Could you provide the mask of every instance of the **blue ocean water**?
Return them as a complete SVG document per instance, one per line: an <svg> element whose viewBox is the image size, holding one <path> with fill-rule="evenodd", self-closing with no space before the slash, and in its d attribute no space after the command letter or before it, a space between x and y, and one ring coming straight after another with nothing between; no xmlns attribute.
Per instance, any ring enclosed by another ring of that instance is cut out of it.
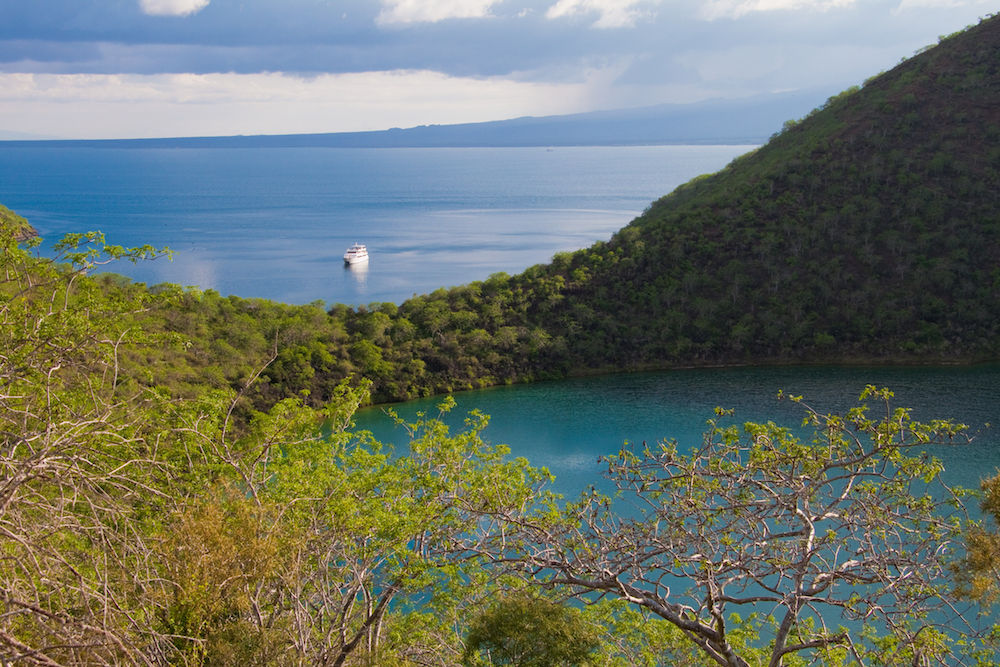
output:
<svg viewBox="0 0 1000 667"><path fill-rule="evenodd" d="M578 249L607 238L641 212L649 203L695 176L720 169L751 146L649 146L643 147L338 149L332 148L212 149L0 148L0 203L28 218L49 243L68 232L101 230L113 244L167 246L176 252L173 260L113 265L107 268L148 284L166 282L291 303L344 303L401 302L411 296L488 277L495 272L517 273L532 265L549 261L556 252ZM368 244L372 259L366 267L344 268L341 256L354 241Z"/></svg>

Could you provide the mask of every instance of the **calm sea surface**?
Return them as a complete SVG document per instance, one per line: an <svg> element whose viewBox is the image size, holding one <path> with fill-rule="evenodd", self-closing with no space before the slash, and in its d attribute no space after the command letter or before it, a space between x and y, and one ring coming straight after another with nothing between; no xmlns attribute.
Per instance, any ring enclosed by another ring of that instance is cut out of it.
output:
<svg viewBox="0 0 1000 667"><path fill-rule="evenodd" d="M416 294L483 279L496 272L518 273L531 265L549 261L555 253L587 247L625 225L652 201L695 176L718 170L751 146L658 146L638 147L367 149L295 148L253 149L0 148L0 203L28 218L48 241L70 232L101 230L113 244L167 246L176 252L175 259L109 267L147 284L166 282L214 289L224 294L265 298L291 303L345 303L400 302ZM355 241L368 244L372 257L367 267L346 269L342 252Z"/></svg>

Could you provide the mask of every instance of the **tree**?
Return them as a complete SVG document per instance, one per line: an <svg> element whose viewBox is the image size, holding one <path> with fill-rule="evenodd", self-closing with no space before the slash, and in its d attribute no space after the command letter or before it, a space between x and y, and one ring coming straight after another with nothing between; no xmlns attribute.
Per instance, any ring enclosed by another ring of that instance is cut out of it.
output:
<svg viewBox="0 0 1000 667"><path fill-rule="evenodd" d="M472 623L467 635L463 664L475 666L484 665L512 665L520 667L570 667L584 664L599 646L600 641L597 627L586 622L579 610L540 598L523 595L514 595L499 599L478 615Z"/></svg>
<svg viewBox="0 0 1000 667"><path fill-rule="evenodd" d="M963 559L956 564L955 571L959 586L958 590L961 595L988 604L994 604L1000 594L1000 535L996 528L1000 521L1000 474L981 481L982 498L981 505L986 519L972 524L967 528L965 537L966 553Z"/></svg>
<svg viewBox="0 0 1000 667"><path fill-rule="evenodd" d="M106 245L101 234L71 235L54 247L64 264L40 260L29 251L38 242L35 238L22 248L6 224L0 224L0 656L28 664L150 662L135 594L156 579L150 576L148 518L160 499L160 483L164 470L149 434L163 401L121 373L124 350L147 337L134 324L133 315L147 307L151 295L126 288L109 293L83 273L98 263L113 259L137 260L159 254L150 247L128 249Z"/></svg>
<svg viewBox="0 0 1000 667"><path fill-rule="evenodd" d="M366 437L313 438L294 446L283 445L268 464L257 456L247 457L255 470L268 467L257 496L283 518L281 530L287 537L289 559L278 576L260 590L276 591L281 601L273 613L284 616L294 631L289 633L296 657L318 665L341 665L354 655L361 655L376 665L388 649L399 655L421 648L410 636L394 647L389 640L393 625L406 625L410 634L442 633L461 616L459 610L482 595L486 583L476 562L460 559L454 545L477 530L477 510L530 506L537 487L548 475L529 466L525 460L505 461L506 448L487 445L479 436L487 417L472 414L464 430L453 435L440 419L420 415L415 423L401 423L411 436L406 454L397 454ZM290 420L287 414L265 417L266 431L284 428ZM439 634L435 642L439 661L447 661L447 647L456 645L454 635L445 642ZM454 400L446 399L438 406L443 413L454 406Z"/></svg>
<svg viewBox="0 0 1000 667"><path fill-rule="evenodd" d="M607 459L608 475L623 496L612 499L593 491L557 515L553 508L529 521L512 518L521 552L495 549L495 559L550 587L563 588L585 598L592 595L618 597L651 612L675 626L714 663L728 667L798 664L795 657L827 664L855 661L860 664L956 664L963 633L973 631L956 608L948 574L965 517L959 495L940 480L941 463L921 450L963 439L963 426L947 421L916 422L907 410L890 407L891 392L868 387L860 398L877 400L884 410L875 418L864 403L841 416L822 414L805 406L806 423L814 429L809 441L774 423L729 425L713 420L702 444L686 454L675 441L635 450L629 446Z"/></svg>
<svg viewBox="0 0 1000 667"><path fill-rule="evenodd" d="M412 439L406 452L393 452L366 435L349 433L352 413L367 397L367 385L337 384L329 404L314 409L301 398L286 399L256 411L247 399L269 361L260 359L239 390L193 382L177 396L154 369L138 367L165 340L144 330L149 308L180 295L170 289L156 295L132 283L85 275L87 269L106 258L139 259L157 254L149 247L129 250L107 245L99 234L71 236L60 246L65 265L37 257L0 228L0 661L32 665L85 664L91 665L396 664L418 655L422 664L454 664L460 656L460 619L488 593L489 582L474 562L460 559L453 545L479 531L477 511L506 512L532 505L538 487L549 476L480 439L486 416L471 415L464 430L454 434L438 419L422 417L406 426Z"/></svg>

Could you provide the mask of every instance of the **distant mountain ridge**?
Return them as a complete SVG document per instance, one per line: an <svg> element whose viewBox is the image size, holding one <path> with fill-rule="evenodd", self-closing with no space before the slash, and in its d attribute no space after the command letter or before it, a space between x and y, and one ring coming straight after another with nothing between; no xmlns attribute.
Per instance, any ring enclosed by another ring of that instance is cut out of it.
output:
<svg viewBox="0 0 1000 667"><path fill-rule="evenodd" d="M146 147L185 148L286 147L478 147L693 144L760 144L781 128L785 121L805 115L830 94L813 90L728 100L713 100L688 104L669 104L638 108L449 125L428 125L379 131L274 135L95 140L22 140L0 141L0 146L59 147Z"/></svg>

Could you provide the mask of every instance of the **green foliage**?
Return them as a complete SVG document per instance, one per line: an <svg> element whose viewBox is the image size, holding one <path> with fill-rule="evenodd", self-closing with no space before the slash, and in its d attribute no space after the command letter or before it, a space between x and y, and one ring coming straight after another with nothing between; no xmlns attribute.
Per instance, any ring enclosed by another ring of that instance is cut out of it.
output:
<svg viewBox="0 0 1000 667"><path fill-rule="evenodd" d="M964 596L981 602L985 605L995 604L1000 595L1000 534L997 529L1000 519L1000 474L983 480L981 487L982 495L981 507L985 515L984 520L971 524L966 528L965 539L966 552L964 558L955 567L959 593Z"/></svg>
<svg viewBox="0 0 1000 667"><path fill-rule="evenodd" d="M0 475L0 654L15 661L89 663L139 660L142 650L134 634L133 619L143 616L142 602L132 594L149 581L150 528L163 501L160 489L165 465L154 453L156 425L168 407L159 396L136 384L120 372L119 358L129 347L155 344L155 339L134 326L133 316L148 307L153 297L141 290L124 289L105 294L101 284L83 277L84 270L109 257L139 258L151 254L151 249L107 249L98 235L72 238L59 245L65 264L38 260L18 244L19 234L0 223Z"/></svg>
<svg viewBox="0 0 1000 667"><path fill-rule="evenodd" d="M656 616L672 626L705 660L724 665L880 664L880 656L907 657L906 664L975 664L975 613L962 614L948 578L966 519L959 492L939 482L941 463L921 450L964 441L965 426L947 421L915 422L906 409L892 407L890 391L867 387L858 406L839 416L805 409L805 423L814 433L804 440L795 430L772 423L730 423L731 413L720 409L701 444L688 448L669 441L639 450L627 446L607 460L609 477L619 491L613 499L593 491L564 509L561 522L548 511L519 524L518 541L524 545L518 557L508 559L508 566L563 594L612 596Z"/></svg>
<svg viewBox="0 0 1000 667"><path fill-rule="evenodd" d="M619 598L576 608L548 606L538 620L576 629L588 652L558 660L612 664L697 664L704 655L724 664L941 662L993 658L992 649L930 622L924 612L950 597L948 559L962 527L959 498L926 488L936 482L941 462L910 452L962 434L951 422L917 423L874 388L862 398L887 405L877 417L863 405L841 417L807 411L812 441L771 423L737 425L715 420L702 446L689 454L672 442L641 452L625 450L607 460L612 478L646 510L639 518L618 516L612 500L595 493L563 508L541 492L549 475L481 440L487 417L472 413L463 431L451 434L438 417L418 416L405 455L349 430L357 405L584 372L755 361L968 360L997 357L1000 330L1000 220L994 188L1000 166L995 117L1000 20L992 18L827 103L719 173L693 180L657 202L610 240L528 269L394 304L289 306L162 285L150 288L89 270L112 260L138 261L169 252L109 245L99 233L73 234L56 245L56 261L38 259L27 221L0 208L0 656L24 664L454 664L462 658L461 635L469 619L497 614L508 637L559 636L561 629L526 625L547 602L509 597L489 608L518 570L493 583L482 560L503 563L518 553L553 585ZM990 603L997 592L997 532L985 523L968 527L958 578L962 594ZM873 628L867 635L826 624L829 605ZM986 511L996 519L1000 481L985 485ZM775 616L756 613L764 600Z"/></svg>
<svg viewBox="0 0 1000 667"><path fill-rule="evenodd" d="M396 423L411 436L406 452L392 452L364 433L351 433L351 414L368 398L369 380L323 378L324 405L309 390L284 398L272 383L316 383L316 364L339 363L329 349L302 335L314 324L368 361L390 363L390 333L404 309L377 305L336 322L317 306L289 308L85 275L85 269L109 257L143 258L154 250L107 247L99 234L68 238L64 265L36 257L4 235L0 289L0 435L0 653L25 664L450 664L508 660L520 664L694 665L706 655L740 665L757 661L842 664L859 655L873 665L880 650L917 661L964 654L991 657L991 648L946 627L932 627L925 613L949 593L944 560L961 528L958 498L922 491L937 480L941 462L909 451L962 436L962 426L943 421L917 424L906 410L889 409L890 392L870 388L862 398L887 405L876 417L864 404L842 416L805 413L816 435L810 442L775 424L726 424L723 410L700 448L685 454L673 443L608 458L609 472L648 509L640 518L618 515L611 500L594 493L564 507L543 489L552 477L480 437L489 419L474 411L455 434L440 419L456 402L443 399L438 413ZM541 573L553 574L544 583L585 598L583 609L510 594ZM217 330L216 318L247 324L233 327L239 342L203 355L205 338L185 339L181 331ZM828 626L826 605L867 622L873 635ZM172 381L143 361L184 356L185 381ZM463 293L470 301L510 280L498 276ZM263 337L253 325L258 312L276 328ZM874 623L901 608L907 623ZM215 374L213 365L226 358L240 361ZM516 566L498 576L484 564ZM594 600L593 591L619 600ZM777 613L760 614L761 601Z"/></svg>
<svg viewBox="0 0 1000 667"><path fill-rule="evenodd" d="M521 667L571 667L590 664L589 659L599 645L598 629L586 622L579 610L539 598L527 596L512 596L503 598L493 603L473 620L466 638L466 647L463 659L463 665L513 665Z"/></svg>
<svg viewBox="0 0 1000 667"><path fill-rule="evenodd" d="M479 514L530 506L548 476L478 437L486 417L471 415L466 430L453 435L439 419L423 416L408 427L413 439L406 456L388 451L366 434L349 432L351 415L367 397L368 382L341 382L323 392L333 401L315 408L300 397L278 399L257 410L262 372L244 359L231 380L203 382L194 363L184 384L170 382L141 362L193 348L176 334L148 325L153 314L172 313L183 320L185 305L201 297L236 316L235 302L169 289L149 291L127 282L85 275L86 269L108 258L143 258L154 251L107 246L100 235L75 235L60 244L66 264L36 258L5 231L0 259L0 437L0 656L28 664L401 664L433 654L454 665L460 653L459 620L490 588L476 561L454 550L455 543L480 531ZM314 305L292 313L303 321L326 318ZM253 353L252 335L241 349ZM220 354L236 355L232 345Z"/></svg>
<svg viewBox="0 0 1000 667"><path fill-rule="evenodd" d="M0 204L0 228L11 235L15 241L22 242L36 237L36 232L26 219Z"/></svg>
<svg viewBox="0 0 1000 667"><path fill-rule="evenodd" d="M631 606L622 599L603 599L584 605L583 616L601 631L600 645L591 662L595 665L605 665L609 667L658 667L665 664L674 667L699 667L705 663L697 648L683 634L681 630L645 610Z"/></svg>

